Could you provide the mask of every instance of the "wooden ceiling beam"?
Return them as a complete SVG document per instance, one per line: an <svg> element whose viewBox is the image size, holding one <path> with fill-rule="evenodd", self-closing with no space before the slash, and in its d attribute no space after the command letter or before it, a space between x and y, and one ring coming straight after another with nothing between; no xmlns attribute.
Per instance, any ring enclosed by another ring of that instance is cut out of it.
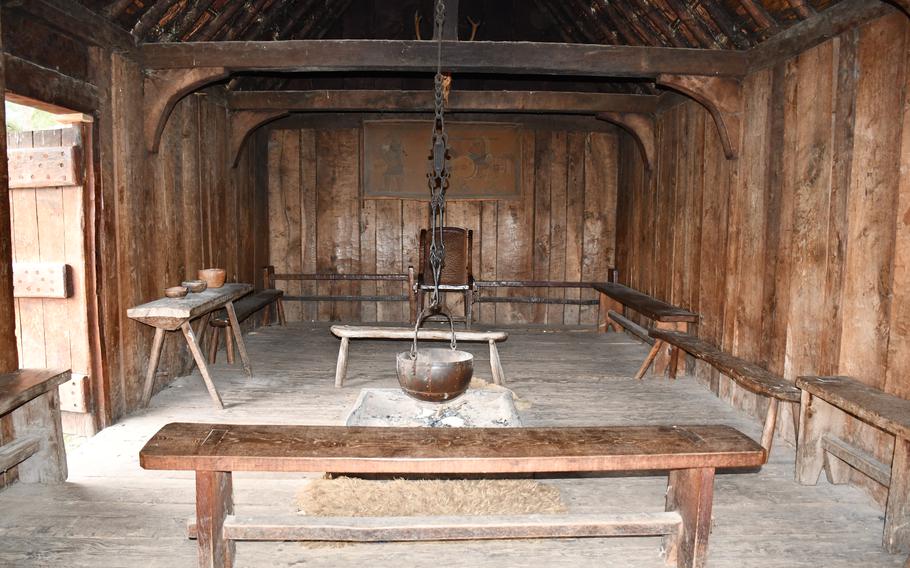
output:
<svg viewBox="0 0 910 568"><path fill-rule="evenodd" d="M319 90L315 91L237 91L229 93L228 106L233 110L276 110L296 112L428 112L433 110L433 94L426 91L370 90ZM452 91L446 110L454 112L512 112L570 114L594 114L607 111L620 112L655 113L658 102L657 96L602 93L526 91Z"/></svg>
<svg viewBox="0 0 910 568"><path fill-rule="evenodd" d="M443 65L446 71L499 74L601 76L624 77L654 77L662 73L721 76L742 76L748 61L745 54L734 51L522 42L447 42L443 43ZM144 44L140 46L141 61L149 69L184 69L196 67L225 67L233 71L277 71L300 72L355 71L405 71L433 72L436 65L436 43L427 41L375 40L296 40L283 42L262 41Z"/></svg>
<svg viewBox="0 0 910 568"><path fill-rule="evenodd" d="M894 8L883 2L876 0L844 0L825 11L797 24L761 43L747 52L749 61L749 71L752 72L773 66L777 63L795 56L827 40L872 20L894 12ZM910 0L899 0L909 4Z"/></svg>

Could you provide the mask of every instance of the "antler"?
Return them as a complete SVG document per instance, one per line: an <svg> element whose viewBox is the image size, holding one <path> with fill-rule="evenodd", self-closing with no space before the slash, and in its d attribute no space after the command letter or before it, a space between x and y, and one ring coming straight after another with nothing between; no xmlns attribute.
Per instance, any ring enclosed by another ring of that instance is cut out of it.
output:
<svg viewBox="0 0 910 568"><path fill-rule="evenodd" d="M420 28L420 23L423 18L419 15L419 11L415 11L414 16L414 20L415 36L416 40L422 40Z"/></svg>
<svg viewBox="0 0 910 568"><path fill-rule="evenodd" d="M471 33L469 39L466 41L473 41L475 38L477 30L483 22L475 22L469 15L467 18L471 26Z"/></svg>

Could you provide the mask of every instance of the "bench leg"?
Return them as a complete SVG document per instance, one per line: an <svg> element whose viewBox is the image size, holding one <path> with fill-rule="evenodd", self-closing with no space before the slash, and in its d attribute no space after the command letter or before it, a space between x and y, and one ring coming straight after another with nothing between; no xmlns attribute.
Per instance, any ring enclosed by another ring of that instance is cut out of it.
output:
<svg viewBox="0 0 910 568"><path fill-rule="evenodd" d="M203 354L196 341L195 334L192 328L188 322L184 322L181 326L184 336L202 377L208 391L212 399L219 408L223 409L223 403L211 377Z"/></svg>
<svg viewBox="0 0 910 568"><path fill-rule="evenodd" d="M826 462L823 441L825 436L840 437L842 433L843 414L823 400L804 391L801 395L799 436L798 440L796 460L796 478L799 483L806 485L815 485Z"/></svg>
<svg viewBox="0 0 910 568"><path fill-rule="evenodd" d="M665 343L660 340L656 340L650 351L635 376L635 380L640 380L644 375L656 357L658 353Z"/></svg>
<svg viewBox="0 0 910 568"><path fill-rule="evenodd" d="M677 346L672 346L670 352L670 357L669 364L667 369L668 377L671 379L675 380L677 375L677 368L680 354L680 350Z"/></svg>
<svg viewBox="0 0 910 568"><path fill-rule="evenodd" d="M234 344L232 336L230 330L226 329L225 332L225 346L227 362L230 366L235 364Z"/></svg>
<svg viewBox="0 0 910 568"><path fill-rule="evenodd" d="M279 322L281 326L286 326L287 324L284 310L282 298L278 298L276 301L277 310Z"/></svg>
<svg viewBox="0 0 910 568"><path fill-rule="evenodd" d="M233 514L232 483L232 474L228 472L196 471L196 523L199 568L228 568L232 566L235 551L234 542L224 538L223 531L224 522L227 516Z"/></svg>
<svg viewBox="0 0 910 568"><path fill-rule="evenodd" d="M230 325L240 356L244 369L248 377L252 378L252 369L242 336L240 325L237 317L233 302L226 302L225 307L230 323Z"/></svg>
<svg viewBox="0 0 910 568"><path fill-rule="evenodd" d="M678 512L682 518L682 525L678 534L665 536L663 548L668 564L672 564L675 558L677 568L700 568L706 566L709 536L711 529L711 518L713 499L714 468L698 468L670 471L665 510Z"/></svg>
<svg viewBox="0 0 910 568"><path fill-rule="evenodd" d="M165 337L165 330L160 328L156 328L146 375L143 388L142 403L142 407L147 407L150 401L154 385L157 368Z"/></svg>
<svg viewBox="0 0 910 568"><path fill-rule="evenodd" d="M910 552L910 440L897 437L895 441L894 455L891 470L891 478L886 508L883 544L886 550L892 554L900 552L906 553Z"/></svg>
<svg viewBox="0 0 910 568"><path fill-rule="evenodd" d="M623 307L620 303L605 294L599 293L599 316L598 331L602 333L609 331L621 333L622 329L618 323L612 320L609 316L609 311L612 310L622 314Z"/></svg>
<svg viewBox="0 0 910 568"><path fill-rule="evenodd" d="M470 329L472 324L473 300L473 291L468 290L464 292L465 320L465 328Z"/></svg>
<svg viewBox="0 0 910 568"><path fill-rule="evenodd" d="M209 346L209 364L215 364L217 360L217 354L218 346L220 338L220 327L214 327L211 332Z"/></svg>
<svg viewBox="0 0 910 568"><path fill-rule="evenodd" d="M505 379L496 343L493 339L489 341L490 352L491 370L493 378L494 384L498 385L502 385Z"/></svg>
<svg viewBox="0 0 910 568"><path fill-rule="evenodd" d="M336 366L335 385L336 388L342 388L346 374L348 353L350 339L346 337L343 337L340 344L338 358Z"/></svg>
<svg viewBox="0 0 910 568"><path fill-rule="evenodd" d="M779 406L779 399L775 398L771 398L769 404L763 428L760 445L765 449L766 455L766 459L770 456L776 424Z"/></svg>
<svg viewBox="0 0 910 568"><path fill-rule="evenodd" d="M55 388L19 407L11 413L12 427L16 437L34 436L41 440L38 451L18 465L18 475L21 482L28 483L60 483L66 480L68 474L62 429L58 389Z"/></svg>

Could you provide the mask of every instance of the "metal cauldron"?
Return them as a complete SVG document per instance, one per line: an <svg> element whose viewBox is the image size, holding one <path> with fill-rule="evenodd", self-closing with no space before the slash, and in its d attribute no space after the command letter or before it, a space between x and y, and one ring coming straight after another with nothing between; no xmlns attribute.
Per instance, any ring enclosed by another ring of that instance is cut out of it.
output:
<svg viewBox="0 0 910 568"><path fill-rule="evenodd" d="M449 348L430 348L418 349L417 345L420 326L425 317L434 312L424 311L420 316L415 327L415 335L411 350L399 353L397 357L397 372L399 384L406 394L417 399L432 402L443 402L456 398L467 390L473 375L473 354L463 351L457 350L455 330L451 316L444 312L440 312L448 318L452 334Z"/></svg>

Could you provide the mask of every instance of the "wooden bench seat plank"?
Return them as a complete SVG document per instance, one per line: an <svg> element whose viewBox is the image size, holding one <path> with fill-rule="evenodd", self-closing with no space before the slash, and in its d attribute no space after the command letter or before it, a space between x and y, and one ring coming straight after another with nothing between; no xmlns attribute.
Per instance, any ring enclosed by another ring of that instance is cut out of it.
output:
<svg viewBox="0 0 910 568"><path fill-rule="evenodd" d="M132 307L127 310L128 317L152 326L168 330L174 330L179 329L182 323L206 314L220 308L227 302L236 300L252 291L252 286L244 283L228 283L219 288L210 288L198 293L192 293L182 298L162 298L140 305Z"/></svg>
<svg viewBox="0 0 910 568"><path fill-rule="evenodd" d="M70 379L70 370L62 369L49 370L43 369L23 369L10 373L0 374L0 415L6 414L18 407L57 387Z"/></svg>
<svg viewBox="0 0 910 568"><path fill-rule="evenodd" d="M330 330L336 337L355 339L413 339L414 335L413 327L361 326L339 325L333 325ZM484 331L456 330L456 339L460 341L504 341L508 339L508 332L502 331ZM419 340L451 340L451 332L447 330L421 329L419 333Z"/></svg>
<svg viewBox="0 0 910 568"><path fill-rule="evenodd" d="M586 428L462 428L442 429L316 426L232 425L185 423L172 423L161 429L140 451L140 464L147 469L184 470L366 473L497 473L655 470L761 466L765 460L765 452L759 445L735 429L725 426L653 426Z"/></svg>
<svg viewBox="0 0 910 568"><path fill-rule="evenodd" d="M800 389L778 376L757 365L721 351L709 343L693 335L667 330L652 329L648 332L651 337L678 347L695 357L705 361L749 390L763 395L790 402L800 402Z"/></svg>
<svg viewBox="0 0 910 568"><path fill-rule="evenodd" d="M249 294L234 302L234 307L238 320L242 321L246 319L255 312L269 305L283 296L283 291L275 289L264 289ZM214 316L210 323L217 326L223 327L227 327L229 323L227 314L225 310L219 310Z"/></svg>
<svg viewBox="0 0 910 568"><path fill-rule="evenodd" d="M883 430L906 439L910 439L910 401L898 397L868 386L848 377L838 376L821 377L813 376L804 376L797 379L797 386L806 391Z"/></svg>
<svg viewBox="0 0 910 568"><path fill-rule="evenodd" d="M592 285L594 289L612 298L627 307L655 321L662 322L684 322L693 323L698 321L698 314L672 305L617 283L606 282Z"/></svg>
<svg viewBox="0 0 910 568"><path fill-rule="evenodd" d="M599 513L550 515L397 517L311 517L300 515L284 515L271 517L229 516L224 521L224 537L233 540L381 542L386 541L437 541L534 538L566 538L632 536L660 536L677 533L682 522L680 514L675 511L633 514L603 514ZM195 526L191 526L189 532L195 534Z"/></svg>

